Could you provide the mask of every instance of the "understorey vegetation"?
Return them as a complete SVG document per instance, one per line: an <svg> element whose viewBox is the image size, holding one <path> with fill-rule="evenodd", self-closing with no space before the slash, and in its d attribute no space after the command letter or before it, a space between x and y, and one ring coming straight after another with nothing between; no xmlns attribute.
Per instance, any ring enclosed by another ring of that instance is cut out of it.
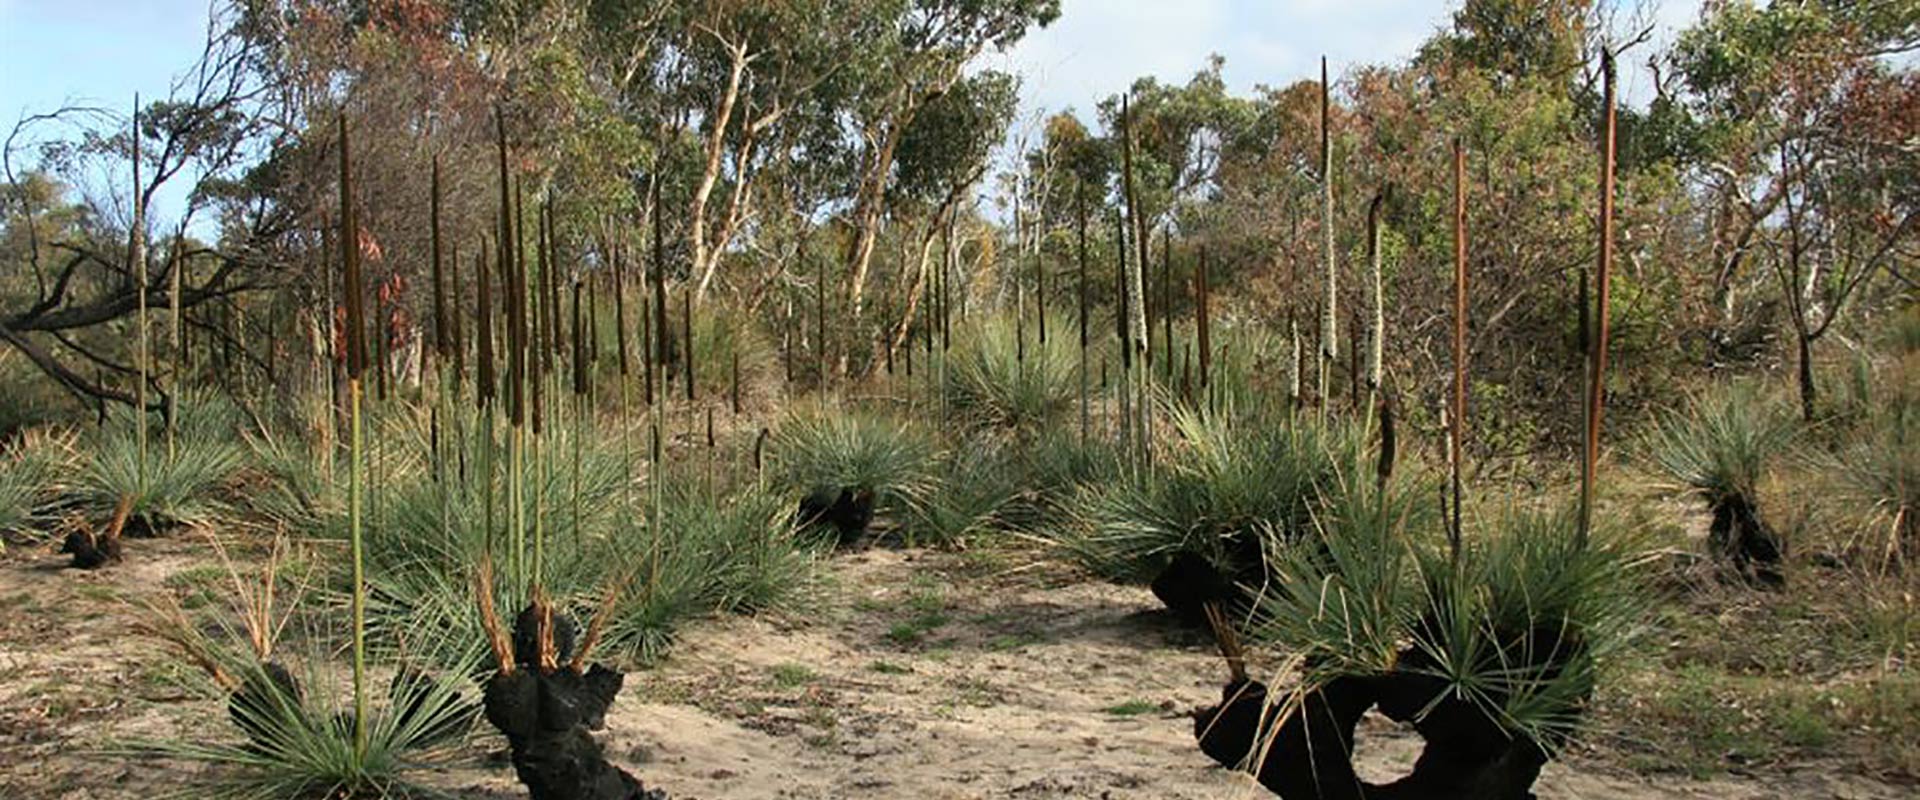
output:
<svg viewBox="0 0 1920 800"><path fill-rule="evenodd" d="M448 772L494 761L534 799L647 800L681 793L607 733L677 690L654 680L704 627L782 636L835 606L838 577L880 551L957 554L978 570L1134 597L1175 643L1209 640L1226 662L1219 701L1196 712L1181 756L1239 771L1282 798L1529 798L1549 761L1703 778L1832 763L1894 783L1920 779L1920 681L1913 672L1920 590L1920 171L1914 23L1880 3L1710 3L1660 50L1610 3L1466 0L1412 57L1234 94L1216 57L1184 85L1141 77L1088 107L1019 120L1020 78L982 65L1061 15L1055 0L558 3L283 2L216 3L205 55L171 96L116 115L78 107L25 118L6 142L0 259L0 564L86 596L109 594L196 716L193 736L113 736L98 748L214 798L440 797ZM950 608L902 575L900 589L857 599L892 648L937 658ZM1422 741L1418 760L1387 780L1356 767L1370 712ZM1617 64L1655 64L1655 100L1622 104ZM1128 724L1186 726L1132 697L1102 712ZM827 692L804 665L780 664L775 682L815 700ZM189 184L191 200L177 219L154 219L152 198ZM875 660L871 672L904 680L912 669ZM1024 628L989 648L1020 654ZM1191 669L1141 686L1191 685Z"/></svg>

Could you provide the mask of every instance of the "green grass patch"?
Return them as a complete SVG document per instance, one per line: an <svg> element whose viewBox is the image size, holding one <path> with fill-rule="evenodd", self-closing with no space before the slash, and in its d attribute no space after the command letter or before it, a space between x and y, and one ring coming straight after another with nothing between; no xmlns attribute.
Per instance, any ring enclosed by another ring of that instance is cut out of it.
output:
<svg viewBox="0 0 1920 800"><path fill-rule="evenodd" d="M797 688L814 682L818 677L814 671L805 665L790 663L776 665L771 672L776 684L783 688L790 689Z"/></svg>
<svg viewBox="0 0 1920 800"><path fill-rule="evenodd" d="M893 625L886 634L888 640L898 645L907 646L918 644L924 641L931 632L946 625L951 620L944 612L934 611L919 614L910 619Z"/></svg>
<svg viewBox="0 0 1920 800"><path fill-rule="evenodd" d="M1159 709L1159 705L1140 699L1130 699L1121 703L1102 709L1103 713L1114 716L1125 717L1139 716L1153 712Z"/></svg>

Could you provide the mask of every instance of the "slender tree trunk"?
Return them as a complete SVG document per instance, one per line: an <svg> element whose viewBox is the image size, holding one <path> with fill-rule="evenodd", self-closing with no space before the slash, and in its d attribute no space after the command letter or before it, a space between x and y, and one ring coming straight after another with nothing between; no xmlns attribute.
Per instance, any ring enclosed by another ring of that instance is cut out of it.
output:
<svg viewBox="0 0 1920 800"><path fill-rule="evenodd" d="M854 215L857 231L850 245L847 262L851 276L848 289L849 304L848 311L850 330L860 331L864 308L864 293L884 209L884 190L900 137L905 127L905 120L895 120L888 128L880 145L867 165ZM844 375L847 370L850 353L842 353L838 371Z"/></svg>
<svg viewBox="0 0 1920 800"><path fill-rule="evenodd" d="M1810 423L1815 420L1816 397L1817 393L1811 355L1813 337L1803 330L1796 330L1797 352L1797 379L1802 417L1803 421Z"/></svg>
<svg viewBox="0 0 1920 800"><path fill-rule="evenodd" d="M1133 223L1138 253L1129 281L1132 303L1128 313L1133 341L1130 346L1137 350L1141 368L1136 374L1136 407L1139 448L1137 456L1144 465L1150 449L1150 402L1148 393L1149 331L1145 305L1145 273L1149 255L1145 226L1134 187L1130 103L1127 96L1123 95L1122 122L1123 146L1123 185L1128 214Z"/></svg>
<svg viewBox="0 0 1920 800"><path fill-rule="evenodd" d="M1080 412L1081 444L1085 446L1089 440L1090 426L1088 353L1089 345L1089 319L1088 269L1086 245L1087 224L1084 191L1079 189L1076 193L1076 248L1078 308L1079 380L1080 386L1079 398Z"/></svg>
<svg viewBox="0 0 1920 800"><path fill-rule="evenodd" d="M1322 232L1326 290L1322 315L1320 381L1322 420L1332 395L1329 379L1329 365L1338 358L1337 321L1337 281L1334 226L1334 195L1330 138L1330 95L1326 60L1324 55L1321 60L1321 124L1320 171L1322 203Z"/></svg>
<svg viewBox="0 0 1920 800"><path fill-rule="evenodd" d="M727 132L730 126L748 61L745 43L722 43L728 51L729 63L728 83L718 100L711 122L711 130L706 147L705 162L701 177L689 202L688 235L693 268L699 276L698 297L703 300L717 262L716 254L710 253L707 238L706 210L723 165Z"/></svg>

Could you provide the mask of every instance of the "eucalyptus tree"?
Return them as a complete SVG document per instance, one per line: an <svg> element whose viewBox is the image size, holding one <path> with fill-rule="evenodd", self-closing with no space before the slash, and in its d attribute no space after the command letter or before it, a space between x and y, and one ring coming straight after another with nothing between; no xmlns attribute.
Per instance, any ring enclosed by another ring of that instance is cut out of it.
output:
<svg viewBox="0 0 1920 800"><path fill-rule="evenodd" d="M1134 167L1141 218L1138 231L1150 231L1172 220L1183 203L1201 203L1217 196L1218 182L1228 148L1254 124L1256 108L1250 100L1227 93L1223 74L1225 59L1215 55L1183 85L1165 84L1150 76L1135 80L1128 93L1134 128ZM1116 96L1102 100L1097 111L1110 130L1116 130L1120 99Z"/></svg>
<svg viewBox="0 0 1920 800"><path fill-rule="evenodd" d="M851 124L860 143L856 184L849 217L853 232L843 258L848 276L847 316L852 329L861 331L872 259L889 203L889 189L902 142L915 118L928 103L946 93L965 76L967 66L988 49L1003 50L1020 40L1032 27L1048 25L1060 15L1060 0L863 0L866 19L884 21L869 50L842 54L858 72L858 86L852 106ZM843 354L839 371L846 372L847 360Z"/></svg>
<svg viewBox="0 0 1920 800"><path fill-rule="evenodd" d="M1002 141L1018 101L1018 78L1007 73L986 70L966 77L929 102L907 127L899 147L897 170L889 193L896 218L911 212L923 221L917 240L918 255L903 311L883 346L890 351L897 348L907 339L927 286L934 244L951 213L966 199L968 191L980 181L994 148Z"/></svg>
<svg viewBox="0 0 1920 800"><path fill-rule="evenodd" d="M1757 260L1769 269L1751 282L1760 292L1777 292L1794 336L1797 379L1803 419L1814 420L1817 394L1812 348L1853 305L1860 305L1874 278L1884 270L1911 289L1916 281L1898 271L1899 251L1920 238L1920 192L1914 189L1920 166L1913 147L1920 90L1912 70L1884 56L1920 49L1920 37L1910 16L1903 25L1885 16L1880 4L1813 3L1729 4L1709 8L1698 23L1683 34L1670 55L1682 125L1702 158L1697 179L1722 210L1713 229L1718 269L1713 281L1730 313L1743 266Z"/></svg>
<svg viewBox="0 0 1920 800"><path fill-rule="evenodd" d="M270 262L274 240L292 224L286 209L251 202L252 153L272 145L271 127L257 113L263 91L249 70L262 53L252 42L216 25L199 59L178 79L168 97L136 108L131 119L100 108L70 106L24 115L6 136L0 159L6 185L0 192L0 238L9 241L0 266L0 345L19 353L29 364L81 402L103 410L107 402L145 404L150 411L167 409L166 387L127 350L129 317L144 307L173 306L192 313L277 281ZM133 212L153 208L155 198L184 187L187 204L166 225L172 232L156 239L153 215ZM187 319L211 336L232 335L200 314ZM218 239L207 241L200 219L216 218ZM177 371L168 383L177 388L181 378ZM129 242L150 242L152 247L129 247Z"/></svg>

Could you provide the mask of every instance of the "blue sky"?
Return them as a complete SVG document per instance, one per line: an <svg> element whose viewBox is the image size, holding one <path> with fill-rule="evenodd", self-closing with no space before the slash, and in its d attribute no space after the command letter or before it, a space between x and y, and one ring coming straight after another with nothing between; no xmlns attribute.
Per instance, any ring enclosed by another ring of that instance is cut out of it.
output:
<svg viewBox="0 0 1920 800"><path fill-rule="evenodd" d="M1410 59L1421 42L1448 24L1458 0L1063 0L1063 16L1049 28L1032 33L1007 53L989 57L989 66L1023 74L1022 117L1030 122L1037 113L1072 106L1089 122L1094 100L1120 92L1138 76L1151 74L1164 82L1184 84L1215 52L1225 58L1224 76L1231 91L1246 92L1258 85L1283 86L1318 74L1320 56L1325 55L1335 80L1349 67L1364 64L1393 64ZM1646 12L1657 27L1654 44L1661 45L1696 17L1701 0L1646 0ZM1643 63L1651 47L1643 45L1633 58L1623 59L1623 102L1644 105L1652 93ZM1614 7L1639 8L1638 0L1603 0Z"/></svg>
<svg viewBox="0 0 1920 800"><path fill-rule="evenodd" d="M1319 56L1325 54L1335 75L1359 63L1393 63L1407 59L1421 41L1445 24L1456 4L1453 0L1063 0L1063 16L1050 28L1033 33L1008 53L990 55L985 64L1024 75L1022 124L1031 125L1041 111L1073 106L1086 115L1096 98L1120 91L1138 75L1152 74L1164 81L1183 83L1215 52L1226 58L1225 76L1231 89L1245 92L1257 84L1282 85L1317 74ZM125 109L137 91L144 97L164 97L173 79L197 58L204 40L209 0L0 0L0 123L7 131L22 114L46 111L72 101ZM1652 12L1667 33L1692 19L1701 0L1656 0ZM1626 102L1644 102L1648 91L1638 58L1627 60ZM162 221L180 212L181 199L163 198L155 214Z"/></svg>
<svg viewBox="0 0 1920 800"><path fill-rule="evenodd" d="M103 106L122 116L129 114L136 92L144 101L167 96L173 80L196 60L204 46L209 0L0 0L0 139L25 115L46 112L68 105ZM184 210L184 187L156 199L155 218L164 221L174 219Z"/></svg>

